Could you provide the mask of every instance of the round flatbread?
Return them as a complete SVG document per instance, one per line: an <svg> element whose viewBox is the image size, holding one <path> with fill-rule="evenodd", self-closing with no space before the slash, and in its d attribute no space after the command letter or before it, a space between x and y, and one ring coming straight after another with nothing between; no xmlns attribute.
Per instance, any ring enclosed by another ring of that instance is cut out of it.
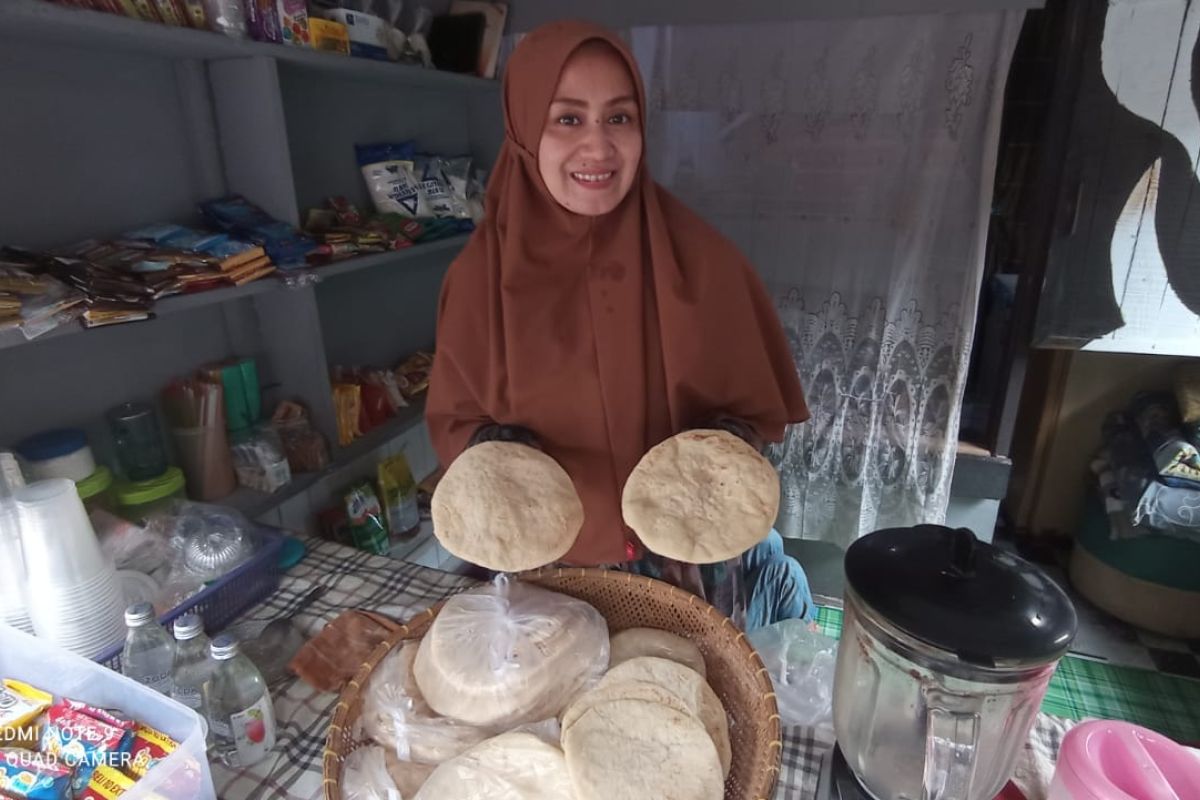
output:
<svg viewBox="0 0 1200 800"><path fill-rule="evenodd" d="M710 737L696 718L659 703L627 699L602 703L587 710L563 735L563 746L569 771L579 800L646 800L650 798L670 798L674 800L722 800L724 792L724 781L716 750Z"/></svg>
<svg viewBox="0 0 1200 800"><path fill-rule="evenodd" d="M575 541L584 520L582 504L567 472L549 456L533 447L509 442L485 442L467 449L452 463L434 491L431 509L435 536L448 551L459 558L495 571L512 572L534 569L562 559Z"/></svg>
<svg viewBox="0 0 1200 800"><path fill-rule="evenodd" d="M642 627L626 629L612 636L610 640L610 667L637 657L650 656L665 658L680 663L698 672L702 677L706 676L706 666L702 653L695 643L679 635L659 629Z"/></svg>
<svg viewBox="0 0 1200 800"><path fill-rule="evenodd" d="M415 800L576 800L563 752L556 747L529 733L505 733L475 746L463 754L440 765L429 777L415 796Z"/></svg>
<svg viewBox="0 0 1200 800"><path fill-rule="evenodd" d="M589 691L578 698L564 711L561 724L564 731L576 722L587 710L596 705L619 699L632 699L663 704L680 712L696 716L696 711L672 692L655 683L646 681L630 680L615 683Z"/></svg>
<svg viewBox="0 0 1200 800"><path fill-rule="evenodd" d="M739 556L769 535L778 513L780 494L779 475L769 461L743 440L722 430L690 430L669 438L646 453L628 478L622 495L622 512L625 521L649 550L665 557L691 564L717 563Z"/></svg>
<svg viewBox="0 0 1200 800"><path fill-rule="evenodd" d="M418 763L400 760L396 753L390 750L385 750L385 757L386 770L399 791L402 799L414 797L435 769L434 765Z"/></svg>
<svg viewBox="0 0 1200 800"><path fill-rule="evenodd" d="M632 681L643 681L655 684L676 695L700 721L712 740L718 754L723 776L727 776L731 767L732 757L732 747L728 729L728 720L723 704L709 685L697 672L679 663L666 659L654 657L638 657L624 662L610 669L597 685L598 689L625 684Z"/></svg>

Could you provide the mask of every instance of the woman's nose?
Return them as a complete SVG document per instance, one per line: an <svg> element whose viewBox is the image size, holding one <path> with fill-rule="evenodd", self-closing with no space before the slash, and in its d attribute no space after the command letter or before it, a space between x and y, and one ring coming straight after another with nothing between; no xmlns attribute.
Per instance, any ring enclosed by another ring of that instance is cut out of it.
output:
<svg viewBox="0 0 1200 800"><path fill-rule="evenodd" d="M587 125L585 137L581 150L583 156L599 159L607 158L615 153L616 149L609 128L601 121L596 121Z"/></svg>

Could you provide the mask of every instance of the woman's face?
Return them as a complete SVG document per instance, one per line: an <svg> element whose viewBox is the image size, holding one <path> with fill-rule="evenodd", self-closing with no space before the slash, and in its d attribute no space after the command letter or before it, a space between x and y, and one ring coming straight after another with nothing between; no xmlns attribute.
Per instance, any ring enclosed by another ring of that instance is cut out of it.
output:
<svg viewBox="0 0 1200 800"><path fill-rule="evenodd" d="M565 64L543 129L538 152L539 171L550 193L560 205L580 215L597 216L610 212L622 201L632 186L642 156L642 135L635 86L624 60L610 45L602 42L589 42L578 49Z"/></svg>

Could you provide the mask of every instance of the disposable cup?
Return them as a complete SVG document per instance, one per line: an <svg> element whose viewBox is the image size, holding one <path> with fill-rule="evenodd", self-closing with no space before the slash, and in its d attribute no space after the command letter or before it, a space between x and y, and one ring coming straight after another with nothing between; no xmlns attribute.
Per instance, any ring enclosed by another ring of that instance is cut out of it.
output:
<svg viewBox="0 0 1200 800"><path fill-rule="evenodd" d="M52 479L31 484L16 491L15 496L21 531L21 540L29 585L51 591L53 587L67 588L91 581L106 569L111 569L105 559L73 482L65 479Z"/></svg>
<svg viewBox="0 0 1200 800"><path fill-rule="evenodd" d="M188 496L201 501L217 500L230 494L237 486L227 435L224 426L208 426L204 427L171 429L181 466L186 476Z"/></svg>

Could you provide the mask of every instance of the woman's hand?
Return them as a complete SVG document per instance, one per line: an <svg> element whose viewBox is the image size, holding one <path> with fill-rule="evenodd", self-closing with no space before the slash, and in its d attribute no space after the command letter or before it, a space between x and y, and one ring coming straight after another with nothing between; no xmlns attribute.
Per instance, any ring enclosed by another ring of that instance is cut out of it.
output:
<svg viewBox="0 0 1200 800"><path fill-rule="evenodd" d="M753 426L743 420L735 417L722 415L713 418L706 424L697 427L709 429L723 430L741 439L761 453L764 448L764 442Z"/></svg>
<svg viewBox="0 0 1200 800"><path fill-rule="evenodd" d="M516 443L521 444L541 450L542 448L535 434L529 429L521 426L492 423L486 423L478 428L472 436L468 443L468 448L484 442L496 441Z"/></svg>

